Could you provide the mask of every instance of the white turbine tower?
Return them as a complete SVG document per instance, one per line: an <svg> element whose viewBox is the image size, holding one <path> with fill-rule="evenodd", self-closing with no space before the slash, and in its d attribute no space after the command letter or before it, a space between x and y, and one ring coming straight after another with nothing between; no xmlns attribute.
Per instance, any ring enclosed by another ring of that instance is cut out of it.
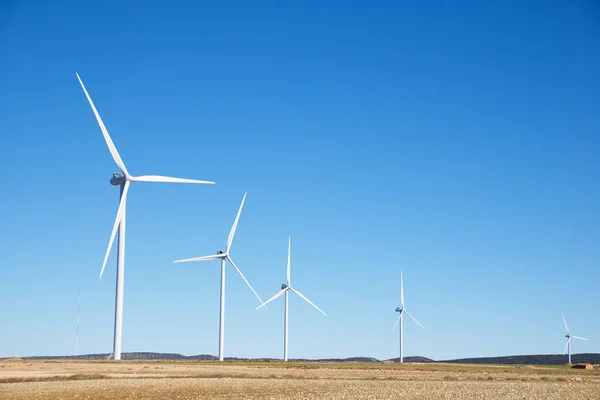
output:
<svg viewBox="0 0 600 400"><path fill-rule="evenodd" d="M564 314L561 313L565 327L566 331L566 335L567 341L563 355L567 352L568 352L568 364L571 364L571 341L570 343L571 338L588 341L589 339L572 335L570 333Z"/></svg>
<svg viewBox="0 0 600 400"><path fill-rule="evenodd" d="M403 314L407 315L412 319L424 330L426 329L406 310L404 303L403 283L402 270L401 271L401 307L397 307L395 311L400 313L398 318L392 330L393 331L399 323L399 337L400 359L400 363L403 363Z"/></svg>
<svg viewBox="0 0 600 400"><path fill-rule="evenodd" d="M183 183L214 184L214 182L151 175L139 176L133 176L129 174L96 108L81 79L77 73L76 75L87 98L99 125L110 152L117 165L123 174L114 173L110 181L111 185L120 187L120 201L117 214L100 274L101 279L116 235L117 229L119 230L117 260L115 315L113 357L116 361L121 359L122 325L123 301L124 279L125 245L126 211L126 205L127 195L131 182L162 182Z"/></svg>
<svg viewBox="0 0 600 400"><path fill-rule="evenodd" d="M243 198L228 238L225 251L226 252L218 251L216 255L212 255L193 258L174 261L176 263L184 262L201 261L220 259L221 261L221 275L220 298L220 314L219 337L219 360L224 361L224 335L225 301L225 261L227 260L233 267L245 282L262 305L262 301L251 285L231 258L229 253L241 212L246 198L246 193Z"/></svg>
<svg viewBox="0 0 600 400"><path fill-rule="evenodd" d="M257 310L272 301L284 294L285 294L284 328L284 361L288 361L288 301L289 291L292 291L315 308L324 315L326 316L328 315L324 312L314 304L306 297L298 291L291 286L290 273L290 258L291 237L288 238L288 251L287 274L287 284L281 284L281 291L276 294L260 306L255 309Z"/></svg>

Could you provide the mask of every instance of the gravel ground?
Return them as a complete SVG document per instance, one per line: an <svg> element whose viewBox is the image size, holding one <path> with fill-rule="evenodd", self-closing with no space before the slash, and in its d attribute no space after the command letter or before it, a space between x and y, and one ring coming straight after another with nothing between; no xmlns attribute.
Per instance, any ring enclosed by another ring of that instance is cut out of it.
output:
<svg viewBox="0 0 600 400"><path fill-rule="evenodd" d="M596 371L551 370L547 371L522 368L517 370L469 368L444 367L427 369L415 364L399 368L349 367L342 368L300 365L296 367L287 365L256 366L210 363L163 363L125 362L121 363L47 362L0 362L0 399L221 399L492 399L600 399L600 374Z"/></svg>
<svg viewBox="0 0 600 400"><path fill-rule="evenodd" d="M84 381L19 383L0 384L0 397L7 400L20 399L196 399L410 399L600 399L600 387L597 383L496 381L486 382L464 381L399 381L327 380L320 381L299 379L206 378L185 378L141 379L124 378Z"/></svg>

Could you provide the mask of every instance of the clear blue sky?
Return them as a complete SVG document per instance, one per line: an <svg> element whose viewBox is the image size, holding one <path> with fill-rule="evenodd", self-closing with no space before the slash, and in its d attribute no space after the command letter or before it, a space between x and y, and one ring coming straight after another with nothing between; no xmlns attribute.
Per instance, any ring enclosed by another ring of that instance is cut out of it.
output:
<svg viewBox="0 0 600 400"><path fill-rule="evenodd" d="M73 354L78 287L81 283L80 353L112 352L115 252L101 281L98 276L117 208L119 190L108 183L116 168L74 73L80 73L131 174L169 175L217 181L217 185L133 184L128 203L123 351L179 352L187 355L218 352L219 263L172 264L175 259L211 254L223 248L243 192L249 192L231 254L264 300L276 292L285 278L287 235L292 234L292 283L330 315L326 318L293 296L290 305L290 357L397 357L397 333L391 333L399 303L399 269L404 268L407 308L428 329L425 333L409 321L405 326L405 354L439 358L563 352L564 332L560 313L564 311L573 333L593 340L573 343L574 352L600 352L600 206L600 8L595 1L472 1L450 2L383 1L135 2L21 2L0 0L0 94L3 188L0 198L0 322L0 356ZM283 301L256 313L257 301L231 268L227 272L226 357L282 357Z"/></svg>

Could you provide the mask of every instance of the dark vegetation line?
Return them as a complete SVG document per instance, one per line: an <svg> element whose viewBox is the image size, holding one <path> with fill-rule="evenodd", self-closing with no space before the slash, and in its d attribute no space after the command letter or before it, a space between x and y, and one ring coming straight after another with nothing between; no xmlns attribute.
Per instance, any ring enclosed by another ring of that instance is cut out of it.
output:
<svg viewBox="0 0 600 400"><path fill-rule="evenodd" d="M100 374L76 374L72 375L60 375L41 377L14 377L0 378L0 383L12 383L35 382L47 382L64 381L87 380L109 379L110 377Z"/></svg>

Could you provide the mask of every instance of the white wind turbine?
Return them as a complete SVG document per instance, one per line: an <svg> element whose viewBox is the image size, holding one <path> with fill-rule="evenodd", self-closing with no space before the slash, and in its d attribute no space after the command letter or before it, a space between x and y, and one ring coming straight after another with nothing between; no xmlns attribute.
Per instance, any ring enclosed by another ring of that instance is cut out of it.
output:
<svg viewBox="0 0 600 400"><path fill-rule="evenodd" d="M572 335L570 333L564 314L561 313L565 327L566 331L566 335L567 341L563 355L567 352L568 352L568 364L571 364L571 346L570 342L571 338L588 341L589 339Z"/></svg>
<svg viewBox="0 0 600 400"><path fill-rule="evenodd" d="M245 193L229 235L226 246L225 252L218 251L216 255L212 255L193 258L174 261L176 263L184 262L201 261L220 259L221 261L221 275L220 298L220 314L219 337L219 360L224 361L224 329L225 307L225 271L226 259L230 263L252 291L256 297L262 304L263 302L231 258L229 253L239 219L246 197L246 193Z"/></svg>
<svg viewBox="0 0 600 400"><path fill-rule="evenodd" d="M403 314L407 315L412 319L424 330L426 329L406 310L404 303L403 283L402 270L401 271L401 307L397 307L395 311L400 313L398 318L392 330L393 331L399 323L399 337L400 359L400 363L403 363Z"/></svg>
<svg viewBox="0 0 600 400"><path fill-rule="evenodd" d="M120 187L120 201L117 214L100 274L101 279L118 229L119 233L118 241L115 312L113 356L115 360L121 360L122 324L124 279L125 243L126 219L126 205L127 195L131 182L162 182L183 183L214 184L214 182L151 175L137 176L130 175L123 162L100 116L80 77L77 73L76 75L87 98L99 125L110 152L117 165L123 174L114 173L110 181L111 185Z"/></svg>
<svg viewBox="0 0 600 400"><path fill-rule="evenodd" d="M315 308L324 315L327 316L327 314L320 309L301 293L295 289L291 287L290 272L290 258L291 236L288 239L288 251L287 274L287 284L281 284L281 291L276 294L260 306L255 309L257 310L272 301L284 294L285 294L284 328L284 361L288 361L288 301L289 291L292 291Z"/></svg>

